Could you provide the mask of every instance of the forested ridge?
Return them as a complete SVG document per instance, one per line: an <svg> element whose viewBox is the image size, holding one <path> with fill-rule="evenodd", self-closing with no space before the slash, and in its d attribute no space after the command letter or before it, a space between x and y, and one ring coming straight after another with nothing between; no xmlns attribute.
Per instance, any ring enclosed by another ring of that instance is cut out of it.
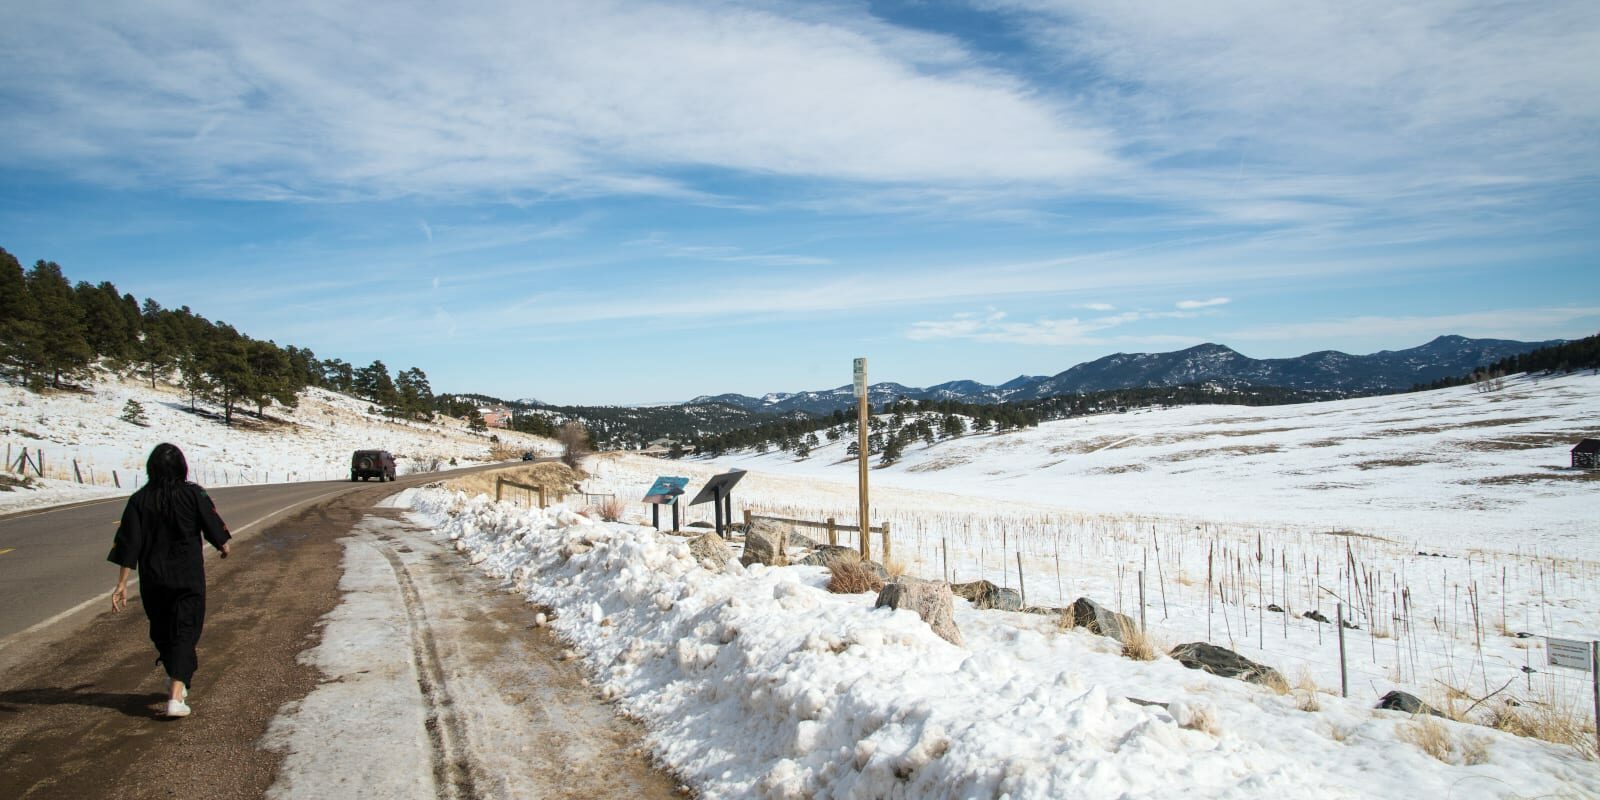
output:
<svg viewBox="0 0 1600 800"><path fill-rule="evenodd" d="M202 401L221 407L224 424L232 425L238 412L261 417L273 403L293 409L305 387L316 386L361 397L389 418L432 419L437 401L422 370L414 367L392 375L381 359L359 368L337 358L320 359L309 349L250 338L223 321L211 321L185 306L169 310L154 299L139 300L129 293L120 293L112 282L71 284L57 263L41 260L25 271L16 257L0 247L0 375L34 389L63 388L86 378L97 364L145 379L154 387L159 380L174 378L189 395L191 410Z"/></svg>

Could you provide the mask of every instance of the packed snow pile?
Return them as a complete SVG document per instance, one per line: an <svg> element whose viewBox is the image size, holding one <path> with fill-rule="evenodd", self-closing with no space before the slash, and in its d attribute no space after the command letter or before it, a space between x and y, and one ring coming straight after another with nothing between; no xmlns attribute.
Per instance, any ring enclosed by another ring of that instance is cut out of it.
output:
<svg viewBox="0 0 1600 800"><path fill-rule="evenodd" d="M1323 692L1299 696L1189 670L1168 657L1142 662L1124 659L1115 640L1059 627L1052 616L977 610L957 599L956 616L966 647L940 640L912 611L874 608L875 595L831 595L824 567L697 563L685 539L627 524L597 523L564 507L530 510L439 489L409 490L401 500L477 566L553 612L551 624L585 661L602 693L648 725L653 754L706 797L1167 797L1175 788L1198 797L1593 797L1600 767L1574 750L1471 725L1379 710Z"/></svg>

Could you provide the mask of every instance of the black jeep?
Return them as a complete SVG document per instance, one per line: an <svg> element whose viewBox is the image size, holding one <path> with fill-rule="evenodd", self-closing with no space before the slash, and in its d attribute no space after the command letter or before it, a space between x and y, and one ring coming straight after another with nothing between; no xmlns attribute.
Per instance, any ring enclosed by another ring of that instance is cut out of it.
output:
<svg viewBox="0 0 1600 800"><path fill-rule="evenodd" d="M350 481L360 480L364 481L371 477L376 477L380 480L394 481L396 475L394 457L386 450L357 450L352 456Z"/></svg>

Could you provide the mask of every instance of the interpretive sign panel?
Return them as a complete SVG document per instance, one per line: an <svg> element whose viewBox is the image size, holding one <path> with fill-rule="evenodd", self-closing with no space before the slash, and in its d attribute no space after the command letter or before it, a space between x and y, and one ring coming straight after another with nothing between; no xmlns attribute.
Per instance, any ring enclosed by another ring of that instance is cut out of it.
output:
<svg viewBox="0 0 1600 800"><path fill-rule="evenodd" d="M743 470L735 470L730 472L713 476L696 495L689 505L696 505L729 496L730 491L747 473Z"/></svg>
<svg viewBox="0 0 1600 800"><path fill-rule="evenodd" d="M656 479L643 499L644 503L663 504L671 504L676 502L677 497L685 493L685 488L690 479L686 477L662 476Z"/></svg>
<svg viewBox="0 0 1600 800"><path fill-rule="evenodd" d="M866 358L855 358L853 362L853 384L856 396L861 397L867 396Z"/></svg>

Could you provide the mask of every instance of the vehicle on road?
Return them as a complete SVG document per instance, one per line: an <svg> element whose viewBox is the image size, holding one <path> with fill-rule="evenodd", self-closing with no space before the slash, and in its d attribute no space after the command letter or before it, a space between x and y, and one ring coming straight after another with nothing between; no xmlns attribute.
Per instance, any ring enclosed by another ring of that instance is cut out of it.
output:
<svg viewBox="0 0 1600 800"><path fill-rule="evenodd" d="M535 460L535 454L531 451L524 451L521 456L521 461L531 461Z"/></svg>
<svg viewBox="0 0 1600 800"><path fill-rule="evenodd" d="M351 481L366 480L370 477L376 477L380 480L394 481L396 476L395 461L391 453L385 450L359 450L354 452L351 463Z"/></svg>

